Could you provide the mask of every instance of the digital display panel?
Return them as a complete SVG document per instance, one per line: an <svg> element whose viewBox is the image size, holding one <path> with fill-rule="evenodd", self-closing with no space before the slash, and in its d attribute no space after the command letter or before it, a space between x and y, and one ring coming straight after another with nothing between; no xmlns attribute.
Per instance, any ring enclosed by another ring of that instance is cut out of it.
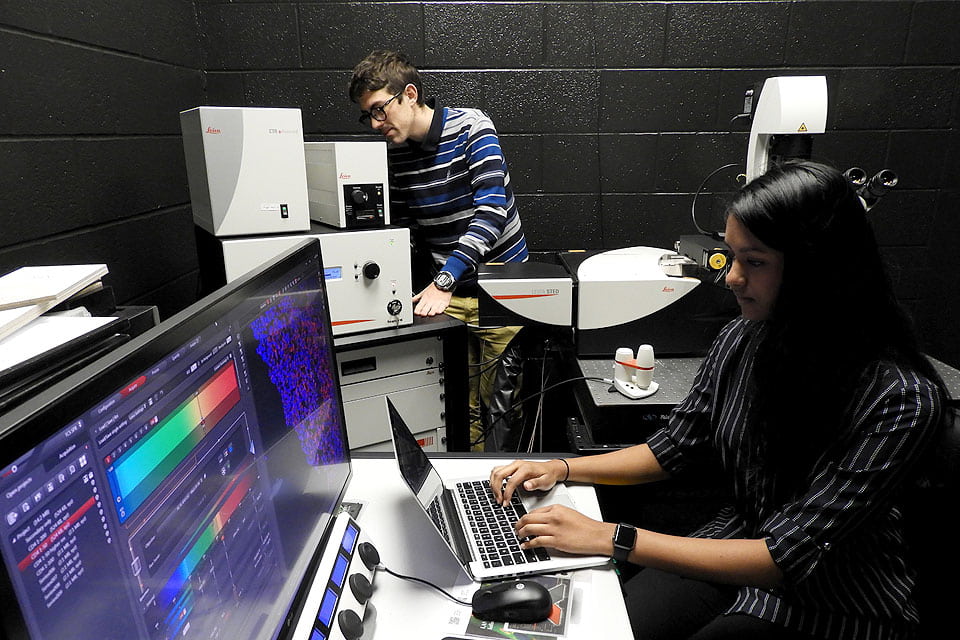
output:
<svg viewBox="0 0 960 640"><path fill-rule="evenodd" d="M330 589L328 589L324 595L318 615L317 620L325 627L330 628L338 597L337 593Z"/></svg>
<svg viewBox="0 0 960 640"><path fill-rule="evenodd" d="M331 580L337 587L342 588L343 586L349 564L349 559L342 555L338 554L331 575Z"/></svg>
<svg viewBox="0 0 960 640"><path fill-rule="evenodd" d="M6 570L4 587L16 596L17 607L4 606L3 625L10 637L76 640L190 638L254 639L278 637L341 498L351 469L318 243L315 239L288 253L269 266L219 291L0 419L0 549Z"/></svg>
<svg viewBox="0 0 960 640"><path fill-rule="evenodd" d="M355 544L359 534L359 530L354 524L350 524L346 527L341 545L344 550L348 553L352 553Z"/></svg>

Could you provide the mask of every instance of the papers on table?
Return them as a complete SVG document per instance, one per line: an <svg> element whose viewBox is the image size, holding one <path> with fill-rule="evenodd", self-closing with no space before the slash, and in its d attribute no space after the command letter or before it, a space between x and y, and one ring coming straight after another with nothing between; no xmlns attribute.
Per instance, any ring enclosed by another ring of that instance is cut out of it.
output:
<svg viewBox="0 0 960 640"><path fill-rule="evenodd" d="M44 353L49 350L69 342L116 320L114 317L42 316L17 331L0 340L0 372Z"/></svg>
<svg viewBox="0 0 960 640"><path fill-rule="evenodd" d="M60 303L100 280L108 271L105 264L26 266L0 277L0 339L23 327Z"/></svg>

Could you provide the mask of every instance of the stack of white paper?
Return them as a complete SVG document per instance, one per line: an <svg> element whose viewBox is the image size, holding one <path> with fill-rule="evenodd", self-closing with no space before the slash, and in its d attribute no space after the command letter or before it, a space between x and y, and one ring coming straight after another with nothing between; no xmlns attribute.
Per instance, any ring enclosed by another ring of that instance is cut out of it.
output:
<svg viewBox="0 0 960 640"><path fill-rule="evenodd" d="M20 268L0 278L0 339L16 331L60 303L101 279L108 271L105 264L29 266Z"/></svg>
<svg viewBox="0 0 960 640"><path fill-rule="evenodd" d="M0 372L46 352L114 321L115 317L87 317L59 316L55 315L41 317L5 338L0 338Z"/></svg>

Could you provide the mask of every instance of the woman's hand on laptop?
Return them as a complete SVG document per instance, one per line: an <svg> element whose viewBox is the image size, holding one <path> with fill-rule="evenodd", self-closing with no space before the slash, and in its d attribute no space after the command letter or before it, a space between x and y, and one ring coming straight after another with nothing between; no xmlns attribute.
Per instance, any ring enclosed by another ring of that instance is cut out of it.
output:
<svg viewBox="0 0 960 640"><path fill-rule="evenodd" d="M525 491L549 490L567 474L567 466L561 460L552 460L544 462L536 462L521 460L516 460L506 465L496 467L490 472L490 485L495 498L500 504L508 503L518 487L522 487Z"/></svg>
<svg viewBox="0 0 960 640"><path fill-rule="evenodd" d="M546 547L570 553L590 555L613 555L613 536L616 528L615 524L594 520L571 508L561 505L550 505L530 512L522 517L517 524L517 534L520 539L527 538L520 546L524 549Z"/></svg>

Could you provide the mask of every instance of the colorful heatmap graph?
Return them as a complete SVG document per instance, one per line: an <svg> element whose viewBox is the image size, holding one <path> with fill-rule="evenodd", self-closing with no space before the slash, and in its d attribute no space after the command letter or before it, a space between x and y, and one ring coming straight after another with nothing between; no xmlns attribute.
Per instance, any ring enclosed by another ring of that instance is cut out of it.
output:
<svg viewBox="0 0 960 640"><path fill-rule="evenodd" d="M240 400L235 363L231 360L205 383L194 396L188 398L144 437L114 461L107 469L108 478L115 500L115 504L121 523L128 519L170 473Z"/></svg>
<svg viewBox="0 0 960 640"><path fill-rule="evenodd" d="M184 589L193 573L206 553L215 542L231 517L248 493L252 484L253 476L248 474L240 479L230 492L229 496L204 529L194 532L190 539L192 543L160 592L157 599L159 605L163 607L172 606L166 617L165 622L170 632L167 637L174 637L190 614L196 596L191 588Z"/></svg>

